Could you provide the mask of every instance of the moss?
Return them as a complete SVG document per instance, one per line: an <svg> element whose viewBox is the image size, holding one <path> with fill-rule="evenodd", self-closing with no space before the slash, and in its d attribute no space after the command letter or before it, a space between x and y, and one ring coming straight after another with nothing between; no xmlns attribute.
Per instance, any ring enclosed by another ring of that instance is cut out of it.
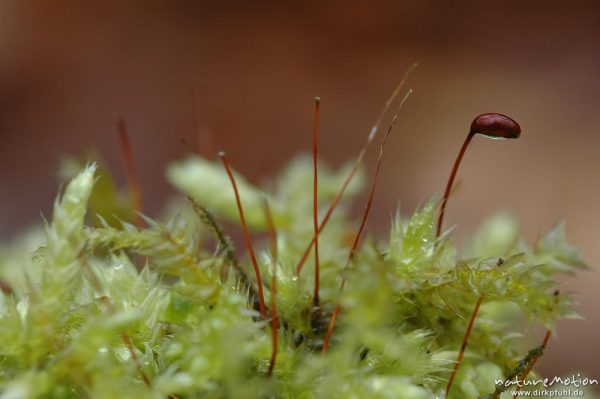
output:
<svg viewBox="0 0 600 399"><path fill-rule="evenodd" d="M106 185L92 192L94 180L111 177L95 176L96 166L87 166L73 178L55 204L53 218L45 227L45 244L31 246L41 234L34 231L0 249L0 275L9 288L0 298L0 398L270 398L427 398L442 397L473 306L481 294L486 296L451 396L457 398L479 397L494 391L494 379L510 376L527 353L517 339L525 324L540 324L552 329L557 319L576 317L569 292L554 296L558 276L584 267L577 250L565 243L562 225L555 228L530 247L520 238L515 220L505 215L492 218L473 239L465 257L454 247L448 234L437 240L434 228L438 199L432 199L410 217L394 216L388 240L366 240L359 248L349 269L344 269L349 249L348 235L358 224L349 214L352 198L360 191L362 176L356 179L320 237L321 273L321 307L312 305L313 265L311 257L298 277L294 269L312 235L312 168L309 158L294 160L267 191L238 180L250 227L257 234L266 228L262 200L267 197L272 207L277 231L278 261L274 265L267 240L258 243L260 269L265 283L277 276L276 300L280 327L278 357L272 377L267 374L272 349L270 323L260 320L253 296L257 286L247 258L236 252L220 221L237 222L235 201L223 169L208 160L192 157L169 166L168 179L194 201L163 221L145 218L143 227L112 219L114 214L123 215L121 194ZM320 172L320 204L330 202L348 170L333 171L323 166ZM328 353L320 355L326 325L339 298L342 310ZM340 297L339 286L342 272L348 283ZM88 203L92 212L84 224ZM265 284L266 298L273 294Z"/></svg>

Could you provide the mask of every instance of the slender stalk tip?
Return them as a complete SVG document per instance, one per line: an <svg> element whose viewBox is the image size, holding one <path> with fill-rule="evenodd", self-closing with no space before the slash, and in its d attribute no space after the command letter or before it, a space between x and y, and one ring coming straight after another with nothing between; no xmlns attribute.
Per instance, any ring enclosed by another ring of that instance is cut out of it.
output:
<svg viewBox="0 0 600 399"><path fill-rule="evenodd" d="M139 214L143 213L144 208L142 194L141 185L137 169L135 165L134 155L131 142L130 141L125 117L121 114L117 114L116 121L116 125L120 143L122 155L124 160L129 188L132 196L134 216L137 225L142 225L143 221Z"/></svg>
<svg viewBox="0 0 600 399"><path fill-rule="evenodd" d="M383 155L387 139L394 127L398 118L399 112L411 93L409 90L401 101L388 127L386 132L381 141L379 151L376 167L371 180L371 186L368 199L365 207L360 226L356 234L345 265L344 270L348 269L357 249L369 215L373 202L376 189L378 176L382 165ZM324 354L330 344L331 335L335 325L337 317L341 309L338 297L338 302L330 320L322 348L322 354ZM342 275L338 296L343 292L345 286L346 280Z"/></svg>
<svg viewBox="0 0 600 399"><path fill-rule="evenodd" d="M320 106L320 97L315 97L314 121L313 130L313 167L314 171L313 192L313 220L315 243L314 242L315 265L315 282L313 300L314 306L318 308L320 302L319 297L320 275L319 248L319 232L318 209L318 135Z"/></svg>
<svg viewBox="0 0 600 399"><path fill-rule="evenodd" d="M398 96L401 90L404 86L405 82L412 71L418 65L414 64L405 72L403 77L391 95L386 102L370 131L368 135L367 140L357 156L352 166L350 171L336 195L330 204L319 226L319 231L323 230L335 209L339 203L346 189L356 173L364 158L369 147L374 140L385 115ZM310 252L316 241L316 236L313 236L296 267L296 274L299 274L303 266L307 259ZM411 92L409 91L401 101L401 105L403 104Z"/></svg>
<svg viewBox="0 0 600 399"><path fill-rule="evenodd" d="M241 225L245 243L251 259L257 282L261 318L266 321L266 307L264 298L262 281L259 267L251 241L245 218L241 201L234 175L228 161L227 160L223 151L220 151L219 155L221 158L226 172L229 178L234 194L238 210Z"/></svg>

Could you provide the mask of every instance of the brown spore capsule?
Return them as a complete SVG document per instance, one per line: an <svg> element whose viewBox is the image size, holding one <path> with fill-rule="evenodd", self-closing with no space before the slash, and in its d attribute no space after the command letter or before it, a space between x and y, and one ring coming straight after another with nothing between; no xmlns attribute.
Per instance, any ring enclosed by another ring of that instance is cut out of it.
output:
<svg viewBox="0 0 600 399"><path fill-rule="evenodd" d="M480 134L493 139L515 139L519 137L521 132L521 128L517 122L511 118L505 115L496 113L487 113L480 115L474 119L471 125L470 132L471 135Z"/></svg>

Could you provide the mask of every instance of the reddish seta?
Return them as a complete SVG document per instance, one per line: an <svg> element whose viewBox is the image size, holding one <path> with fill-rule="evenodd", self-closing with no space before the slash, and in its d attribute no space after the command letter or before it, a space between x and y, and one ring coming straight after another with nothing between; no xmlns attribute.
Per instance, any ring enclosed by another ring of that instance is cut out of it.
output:
<svg viewBox="0 0 600 399"><path fill-rule="evenodd" d="M519 124L508 116L496 113L485 113L475 118L472 123L468 134L457 156L445 189L438 218L437 224L436 237L440 237L447 203L459 166L468 147L473 137L478 134L494 139L515 139L520 136L521 130ZM484 299L484 294L480 294L470 318L467 329L462 341L461 347L454 365L453 371L448 381L446 389L446 397L448 397L455 378L463 358L473 326L479 310L480 306Z"/></svg>

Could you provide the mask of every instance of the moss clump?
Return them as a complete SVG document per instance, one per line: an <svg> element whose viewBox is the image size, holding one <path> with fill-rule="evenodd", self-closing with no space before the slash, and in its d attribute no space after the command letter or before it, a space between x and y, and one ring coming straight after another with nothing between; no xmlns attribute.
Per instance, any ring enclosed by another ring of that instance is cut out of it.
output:
<svg viewBox="0 0 600 399"><path fill-rule="evenodd" d="M238 222L235 203L225 172L209 160L192 157L168 167L168 179L195 203L177 200L162 221L145 218L143 227L107 219L117 212L106 206L93 206L84 225L87 204L121 204L114 189L92 190L95 181L109 178L95 173L95 166L87 166L73 178L55 204L53 217L45 226L45 244L35 247L44 234L36 229L0 249L0 273L6 289L0 297L0 398L383 398L441 398L473 307L480 294L486 295L451 396L457 398L479 397L494 391L494 380L508 377L530 350L518 338L528 325L540 324L552 330L556 319L575 317L569 293L551 294L558 287L557 276L584 267L577 251L564 242L562 225L557 226L530 248L520 237L515 221L503 215L490 220L473 240L468 258L460 255L447 235L435 238L436 198L430 201L408 218L394 216L388 240L366 240L359 248L349 269L344 271L349 249L348 237L358 224L349 214L351 197L360 191L362 176L356 178L320 238L321 274L321 308L314 309L311 296L313 283L311 259L298 277L293 269L312 237L312 169L309 159L294 160L267 192L240 180L242 199L251 229L260 239L266 227L262 198L270 202L277 231L278 263L271 258L267 238L257 244L262 281L269 282L276 270L277 286L276 301L280 328L278 358L272 377L266 376L272 351L270 323L260 320L254 302L255 280L246 256L238 259L220 221ZM336 193L347 171L334 172L323 166L320 171L320 204L328 203ZM320 354L327 323L338 298L343 308L328 353ZM341 272L347 280L346 290L338 297ZM264 287L269 304L269 284Z"/></svg>

